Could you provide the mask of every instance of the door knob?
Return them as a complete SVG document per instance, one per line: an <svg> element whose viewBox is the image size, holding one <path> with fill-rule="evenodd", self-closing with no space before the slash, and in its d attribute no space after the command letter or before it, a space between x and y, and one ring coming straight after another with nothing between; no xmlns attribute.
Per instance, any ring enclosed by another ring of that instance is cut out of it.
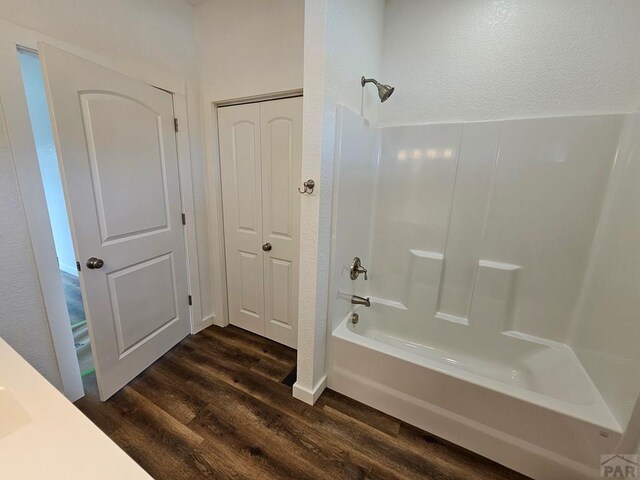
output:
<svg viewBox="0 0 640 480"><path fill-rule="evenodd" d="M262 245L262 250L266 252L272 250L272 245L270 243L266 243Z"/></svg>
<svg viewBox="0 0 640 480"><path fill-rule="evenodd" d="M102 268L104 264L104 260L94 257L92 257L87 260L86 264L87 268L92 269L98 269Z"/></svg>

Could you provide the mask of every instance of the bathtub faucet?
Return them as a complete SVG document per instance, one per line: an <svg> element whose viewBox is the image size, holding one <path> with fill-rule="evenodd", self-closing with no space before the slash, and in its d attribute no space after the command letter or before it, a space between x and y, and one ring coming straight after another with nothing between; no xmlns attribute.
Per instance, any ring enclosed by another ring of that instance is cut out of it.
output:
<svg viewBox="0 0 640 480"><path fill-rule="evenodd" d="M352 295L351 302L351 304L358 305L363 305L367 307L370 307L370 297L364 298L357 295Z"/></svg>

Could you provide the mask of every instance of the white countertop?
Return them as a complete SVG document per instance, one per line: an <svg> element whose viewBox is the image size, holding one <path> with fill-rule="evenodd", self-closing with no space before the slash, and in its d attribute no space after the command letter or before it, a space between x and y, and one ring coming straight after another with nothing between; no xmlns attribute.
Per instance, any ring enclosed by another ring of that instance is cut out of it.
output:
<svg viewBox="0 0 640 480"><path fill-rule="evenodd" d="M150 480L150 476L6 343L0 338L0 477L4 480L32 480L36 479L59 480L81 479L86 480Z"/></svg>

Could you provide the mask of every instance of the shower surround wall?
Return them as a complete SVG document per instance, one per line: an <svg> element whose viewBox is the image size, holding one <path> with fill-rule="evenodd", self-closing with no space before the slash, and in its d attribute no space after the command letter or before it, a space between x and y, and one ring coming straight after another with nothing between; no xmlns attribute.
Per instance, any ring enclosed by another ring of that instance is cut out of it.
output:
<svg viewBox="0 0 640 480"><path fill-rule="evenodd" d="M353 361L347 365L343 340L350 339L352 359L370 355L353 349L365 346L352 332L385 344L379 351L389 354L396 347L412 350L405 362L418 351L432 357L439 352L464 376L470 374L471 382L531 403L531 417L540 405L563 416L532 426L536 433L524 438L511 427L514 422L524 425L528 420L517 418L518 405L502 432L524 442L563 469L556 478L579 471L575 479L596 473L600 454L637 443L637 435L627 427L639 390L640 359L636 348L640 334L635 316L640 304L632 290L640 291L640 217L635 213L640 166L637 115L601 115L396 127L368 128L360 117L343 107L339 109L334 199L334 229L330 310L334 332L331 343L329 385L353 396L355 389L346 386L358 377L369 387L382 389L379 397L364 395L357 399L402 417L383 397L388 394L412 405L433 399L427 379L420 394L382 380L377 372L386 370L383 357L366 359L377 368L358 371ZM358 308L362 322L356 328L345 321L353 307L348 300L352 293L371 296L372 308ZM369 281L348 279L348 265L358 255L369 270ZM455 408L446 391L437 392L445 410ZM476 418L470 409L469 419L482 422L497 412ZM529 468L519 460L509 465L521 470ZM423 376L412 370L416 386ZM626 346L624 352L614 348L620 341ZM500 430L497 420L486 427ZM415 365L397 371L409 372ZM524 472L536 475L536 468Z"/></svg>
<svg viewBox="0 0 640 480"><path fill-rule="evenodd" d="M438 317L465 324L473 320L470 310L474 291L485 288L490 278L506 287L502 300L502 330L513 330L557 341L564 341L587 262L615 155L622 121L622 116L577 117L382 128L379 179L376 189L376 211L373 234L370 295L406 304L412 275L421 274L423 259L428 258L436 272L438 288L430 299Z"/></svg>
<svg viewBox="0 0 640 480"><path fill-rule="evenodd" d="M366 269L371 263L371 235L373 215L375 177L378 163L377 134L376 129L370 128L366 120L341 107L337 111L337 124L342 126L341 134L336 140L336 157L335 172L339 171L341 180L334 190L333 203L334 209L340 204L340 214L333 212L331 265L339 265L340 267L331 269L331 283L339 294L339 298L331 296L329 309L334 326L346 316L351 309L350 298L356 291L357 282L350 281L349 267L355 255L359 256Z"/></svg>

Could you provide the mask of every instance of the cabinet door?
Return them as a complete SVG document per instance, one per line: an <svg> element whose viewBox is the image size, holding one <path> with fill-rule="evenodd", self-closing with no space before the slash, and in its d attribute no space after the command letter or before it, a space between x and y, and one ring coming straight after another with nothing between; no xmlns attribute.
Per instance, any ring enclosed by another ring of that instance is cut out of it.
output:
<svg viewBox="0 0 640 480"><path fill-rule="evenodd" d="M229 315L230 323L260 335L265 335L262 242L262 170L261 165L260 106L256 103L236 106L225 107L218 109L225 246Z"/></svg>
<svg viewBox="0 0 640 480"><path fill-rule="evenodd" d="M271 249L263 253L265 309L264 307L265 336L278 342L295 348L297 344L297 334L300 195L296 189L300 184L301 168L302 109L302 97L260 103L262 179L262 220L263 242L270 244Z"/></svg>

